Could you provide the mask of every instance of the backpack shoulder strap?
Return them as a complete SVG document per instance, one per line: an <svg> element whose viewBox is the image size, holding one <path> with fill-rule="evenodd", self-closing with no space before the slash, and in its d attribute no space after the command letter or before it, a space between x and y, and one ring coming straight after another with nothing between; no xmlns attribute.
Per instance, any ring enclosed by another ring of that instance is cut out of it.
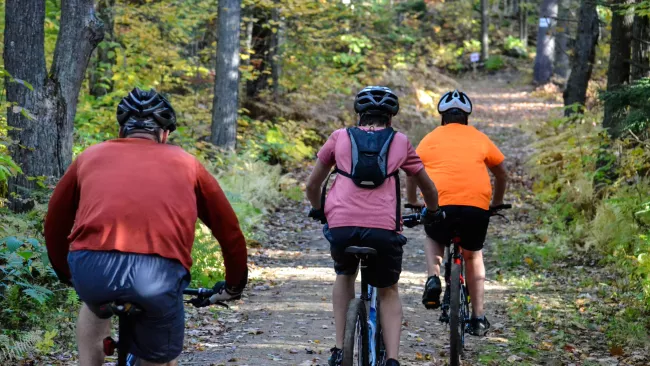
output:
<svg viewBox="0 0 650 366"><path fill-rule="evenodd" d="M335 166L326 179L321 192L321 208L324 212L325 207L326 195L327 186L330 179L332 175L338 173L343 173Z"/></svg>

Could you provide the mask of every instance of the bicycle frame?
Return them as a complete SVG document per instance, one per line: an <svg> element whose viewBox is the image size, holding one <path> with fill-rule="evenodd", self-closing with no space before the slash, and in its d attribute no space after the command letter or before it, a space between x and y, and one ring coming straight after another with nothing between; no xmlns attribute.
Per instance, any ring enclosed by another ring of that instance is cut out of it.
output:
<svg viewBox="0 0 650 366"><path fill-rule="evenodd" d="M379 319L377 291L374 287L368 284L363 276L363 272L362 271L361 282L361 290L360 299L364 302L368 316L367 322L368 324L369 366L381 366L382 356L377 354L378 344L377 346L379 323ZM363 269L364 264L363 260L360 264Z"/></svg>

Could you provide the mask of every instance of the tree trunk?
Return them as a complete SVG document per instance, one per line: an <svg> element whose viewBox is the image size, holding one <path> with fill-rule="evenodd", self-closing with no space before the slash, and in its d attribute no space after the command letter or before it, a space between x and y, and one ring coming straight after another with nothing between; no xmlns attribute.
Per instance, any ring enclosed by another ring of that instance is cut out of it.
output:
<svg viewBox="0 0 650 366"><path fill-rule="evenodd" d="M588 83L591 78L599 35L599 21L597 11L597 3L591 0L582 0L579 12L579 20L577 32L577 39L575 43L572 61L572 68L566 88L564 92L564 107L575 104L585 106ZM582 108L575 110L567 108L565 112L566 117L576 112L582 112Z"/></svg>
<svg viewBox="0 0 650 366"><path fill-rule="evenodd" d="M644 16L636 15L634 21L632 41L632 59L631 78L633 81L650 76L650 16Z"/></svg>
<svg viewBox="0 0 650 366"><path fill-rule="evenodd" d="M519 35L520 39L525 47L529 46L528 45L528 6L525 0L520 0L519 8Z"/></svg>
<svg viewBox="0 0 650 366"><path fill-rule="evenodd" d="M281 24L279 4L276 2L272 10L272 27L276 31L272 34L271 45L271 58L270 56L271 64L272 81L273 93L273 100L278 103L279 97L279 82L281 71L281 54L280 50L281 44L282 24Z"/></svg>
<svg viewBox="0 0 650 366"><path fill-rule="evenodd" d="M236 134L238 110L238 95L240 51L241 0L219 0L218 19L218 36L213 107L212 118L212 133L211 140L214 145L234 150L236 143Z"/></svg>
<svg viewBox="0 0 650 366"><path fill-rule="evenodd" d="M273 74L272 66L274 34L271 29L267 25L273 23L272 19L273 13L267 8L256 7L255 10L255 22L252 28L252 48L253 52L250 62L256 75L255 79L246 81L246 99L251 101L257 99L259 94L263 90L268 89L272 82Z"/></svg>
<svg viewBox="0 0 650 366"><path fill-rule="evenodd" d="M538 29L537 44L537 53L534 66L534 82L538 85L542 85L548 83L552 77L555 52L555 26L558 10L558 0L543 0L540 10L540 17Z"/></svg>
<svg viewBox="0 0 650 366"><path fill-rule="evenodd" d="M569 77L569 73L571 69L568 50L569 50L569 19L571 15L569 7L569 0L560 0L558 27L556 28L557 34L557 39L555 53L554 74L557 76L558 82L562 85L563 89Z"/></svg>
<svg viewBox="0 0 650 366"><path fill-rule="evenodd" d="M7 83L7 99L10 104L15 104L30 112L30 119L19 113L8 112L7 122L12 128L8 134L17 143L11 147L12 158L22 169L24 174L9 180L9 192L17 194L9 205L16 211L23 211L32 207L34 203L26 198L30 190L36 186L36 182L28 177L59 178L71 162L73 125L78 95L90 55L103 36L102 24L94 15L93 0L62 0L60 27L52 65L49 75L46 71L44 48L45 1L7 0L5 10L5 47L4 54L5 68L13 77L25 80L33 84L33 92L16 83Z"/></svg>
<svg viewBox="0 0 650 366"><path fill-rule="evenodd" d="M616 0L612 8L612 13L610 51L610 56L607 77L607 91L611 91L629 82L630 76L631 43L632 39L632 28L634 16L633 9L626 6L633 4L635 0ZM617 137L621 131L621 126L618 125L618 120L614 115L614 106L606 102L605 104L603 125L612 137ZM627 9L624 13L620 11Z"/></svg>
<svg viewBox="0 0 650 366"><path fill-rule="evenodd" d="M485 62L489 55L489 47L488 42L489 44L488 27L489 23L488 10L488 0L480 0L481 12L481 59Z"/></svg>
<svg viewBox="0 0 650 366"><path fill-rule="evenodd" d="M89 83L90 94L96 97L102 96L112 91L113 87L113 75L112 68L116 62L115 48L114 17L114 12L115 0L99 0L97 4L97 15L104 24L104 41L98 47L91 61Z"/></svg>

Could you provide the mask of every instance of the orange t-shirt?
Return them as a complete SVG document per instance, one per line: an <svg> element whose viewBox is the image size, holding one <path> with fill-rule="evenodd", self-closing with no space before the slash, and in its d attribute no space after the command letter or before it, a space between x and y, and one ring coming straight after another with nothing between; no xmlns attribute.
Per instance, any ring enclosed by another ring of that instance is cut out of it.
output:
<svg viewBox="0 0 650 366"><path fill-rule="evenodd" d="M484 134L473 127L456 123L451 123L436 128L421 141L416 150L424 165L427 173L434 183L439 193L439 202L441 206L452 205L473 206L488 210L492 194L491 183L487 168L493 167L503 162L504 156L494 143Z"/></svg>

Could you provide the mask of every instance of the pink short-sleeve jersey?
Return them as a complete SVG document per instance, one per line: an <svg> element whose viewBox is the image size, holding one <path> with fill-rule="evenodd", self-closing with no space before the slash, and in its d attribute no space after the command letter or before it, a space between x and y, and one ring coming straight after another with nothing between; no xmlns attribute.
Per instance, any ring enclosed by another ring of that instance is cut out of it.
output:
<svg viewBox="0 0 650 366"><path fill-rule="evenodd" d="M365 189L356 186L352 180L338 174L332 186L328 192L325 204L325 213L330 227L347 227L351 226L396 230L396 208L397 202L395 182L398 176L389 177L382 185L374 189ZM341 170L351 172L352 159L351 142L346 129L340 129L333 132L318 154L318 158L325 164L330 166L335 165ZM394 137L389 150L388 163L388 172L391 173L399 169L403 169L409 177L416 174L425 167L405 135L398 132Z"/></svg>

